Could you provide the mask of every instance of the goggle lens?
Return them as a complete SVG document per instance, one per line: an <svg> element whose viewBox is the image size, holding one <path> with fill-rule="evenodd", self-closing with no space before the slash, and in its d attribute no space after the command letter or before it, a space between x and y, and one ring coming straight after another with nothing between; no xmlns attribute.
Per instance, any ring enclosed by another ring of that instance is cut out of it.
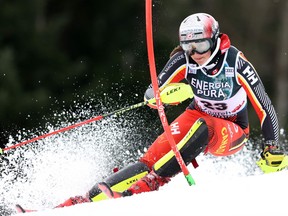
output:
<svg viewBox="0 0 288 216"><path fill-rule="evenodd" d="M185 52L188 52L192 54L194 53L203 54L210 50L212 46L212 41L208 39L204 39L206 40L199 40L189 41L181 42L181 46Z"/></svg>

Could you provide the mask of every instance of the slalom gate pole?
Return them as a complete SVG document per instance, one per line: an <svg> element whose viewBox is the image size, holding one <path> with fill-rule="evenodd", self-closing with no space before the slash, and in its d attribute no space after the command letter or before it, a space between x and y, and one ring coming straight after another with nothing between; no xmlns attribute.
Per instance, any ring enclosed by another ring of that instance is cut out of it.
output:
<svg viewBox="0 0 288 216"><path fill-rule="evenodd" d="M0 149L0 154L1 154L6 151L8 151L27 144L33 142L37 141L44 138L72 129L89 123L100 120L106 117L118 114L121 114L127 111L132 110L136 108L144 106L148 104L149 102L150 101L145 101L126 107L122 108L106 114L97 116L93 118L77 123L73 125L68 126L54 131L25 141L19 143L5 148L4 149Z"/></svg>
<svg viewBox="0 0 288 216"><path fill-rule="evenodd" d="M161 120L164 131L177 160L182 171L187 181L190 186L195 184L195 182L190 173L178 149L174 139L171 133L162 102L160 97L160 93L159 89L157 76L155 63L154 50L153 44L152 21L152 0L146 0L146 4L145 8L146 12L146 34L147 46L149 65L150 70L150 74L152 82L153 89L159 116Z"/></svg>

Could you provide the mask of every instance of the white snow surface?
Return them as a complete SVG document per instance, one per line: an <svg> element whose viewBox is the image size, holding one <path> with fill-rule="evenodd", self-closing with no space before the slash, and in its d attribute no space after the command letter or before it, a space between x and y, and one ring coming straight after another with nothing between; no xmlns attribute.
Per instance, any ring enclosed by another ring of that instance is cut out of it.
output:
<svg viewBox="0 0 288 216"><path fill-rule="evenodd" d="M196 181L196 185L189 186L183 175L178 175L167 185L162 187L159 191L146 193L123 198L106 200L94 203L86 203L64 208L51 210L43 210L39 212L25 214L28 216L83 216L109 215L122 215L129 216L136 215L140 216L155 215L197 215L230 216L259 215L263 216L280 215L288 215L287 201L288 187L287 188L288 176L288 172L284 171L277 173L244 177L231 177L223 175L219 176L214 173L206 173L193 171Z"/></svg>
<svg viewBox="0 0 288 216"><path fill-rule="evenodd" d="M287 199L288 189L288 171L270 174L263 174L255 163L259 158L259 152L251 147L259 145L256 138L246 145L241 152L229 157L214 157L210 155L201 155L197 159L199 166L196 170L190 164L188 167L197 185L189 186L183 174L179 174L168 183L155 192L145 193L128 197L91 203L86 203L59 209L52 208L72 196L83 195L95 184L110 174L115 166L122 167L132 162L142 154L150 143L161 131L156 129L161 127L159 123L151 122L151 128L145 128L145 121L142 112L129 112L121 118L110 118L80 127L76 129L59 134L19 148L6 157L10 160L1 163L0 200L0 216L6 216L15 215L14 208L17 203L28 209L38 209L38 212L26 213L27 216L79 216L116 215L135 216L166 215L229 216L234 215L249 216L288 215ZM57 128L73 124L68 111L54 117L61 119L67 119L67 121L61 121ZM30 131L25 131L18 137L12 137L9 146L33 136ZM79 113L73 114L88 119L99 114L83 110L80 106ZM34 136L57 129L48 124L46 130L40 131ZM101 113L107 112L101 107Z"/></svg>

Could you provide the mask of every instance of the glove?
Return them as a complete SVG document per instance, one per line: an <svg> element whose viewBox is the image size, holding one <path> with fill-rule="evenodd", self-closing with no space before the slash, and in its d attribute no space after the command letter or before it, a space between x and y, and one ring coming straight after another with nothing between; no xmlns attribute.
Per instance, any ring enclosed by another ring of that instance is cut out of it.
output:
<svg viewBox="0 0 288 216"><path fill-rule="evenodd" d="M285 156L285 154L281 151L279 149L277 145L275 145L275 141L267 141L263 146L263 151L261 152L261 156L263 160L265 160L267 165L270 166L275 167L279 166L282 162Z"/></svg>
<svg viewBox="0 0 288 216"><path fill-rule="evenodd" d="M154 94L152 86L150 85L148 89L146 91L144 96L144 100L145 102L150 100L150 99L154 98ZM157 107L156 102L154 103L149 103L147 104L150 108L157 109Z"/></svg>

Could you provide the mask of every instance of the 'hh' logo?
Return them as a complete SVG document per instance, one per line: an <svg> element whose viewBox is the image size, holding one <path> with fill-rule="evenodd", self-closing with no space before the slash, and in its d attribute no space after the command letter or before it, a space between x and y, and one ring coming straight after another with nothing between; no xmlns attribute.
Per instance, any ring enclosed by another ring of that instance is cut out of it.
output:
<svg viewBox="0 0 288 216"><path fill-rule="evenodd" d="M255 70L252 70L250 66L247 66L245 70L244 69L243 73L250 83L252 85L254 85L258 80L258 79L254 71Z"/></svg>
<svg viewBox="0 0 288 216"><path fill-rule="evenodd" d="M181 133L180 130L179 123L177 122L173 123L171 125L171 133L172 135L176 134L180 134Z"/></svg>

